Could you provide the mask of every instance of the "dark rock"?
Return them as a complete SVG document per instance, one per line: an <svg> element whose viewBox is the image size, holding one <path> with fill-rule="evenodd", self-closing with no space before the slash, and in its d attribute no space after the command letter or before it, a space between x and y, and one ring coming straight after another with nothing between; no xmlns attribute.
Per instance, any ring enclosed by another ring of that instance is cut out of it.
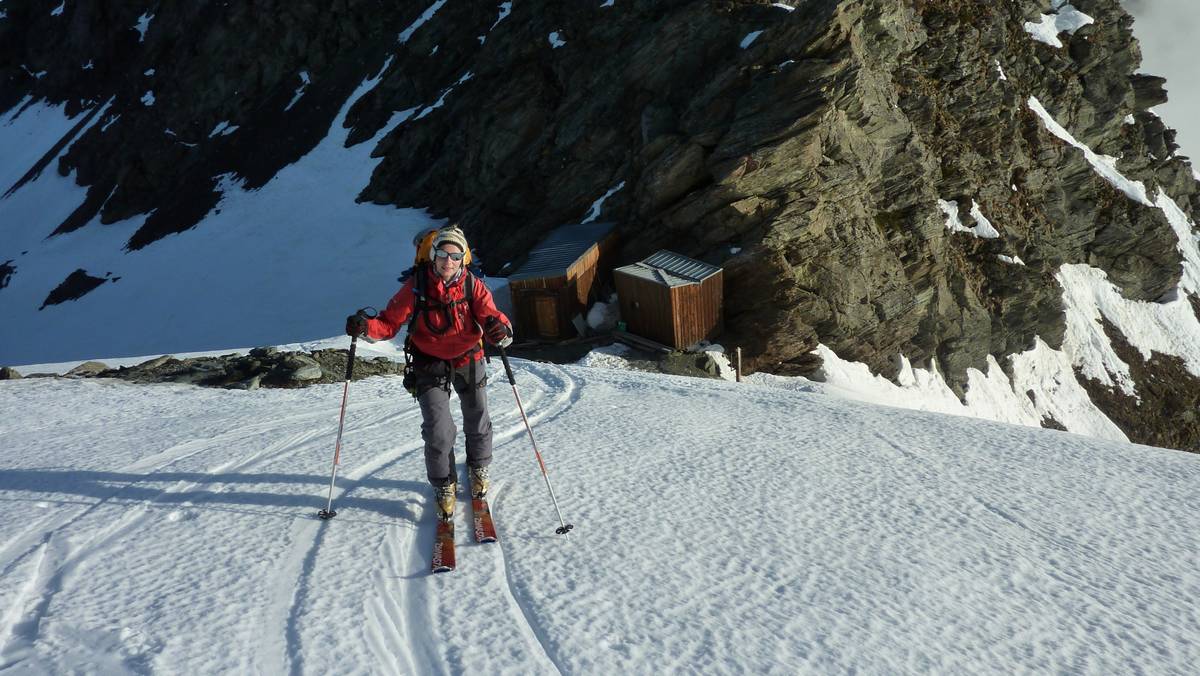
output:
<svg viewBox="0 0 1200 676"><path fill-rule="evenodd" d="M1077 377L1084 386L1092 400L1133 442L1200 453L1200 379L1189 371L1183 359L1155 352L1146 360L1139 350L1131 346L1117 329L1106 320L1102 320L1104 329L1118 357L1129 366L1132 378L1137 388L1137 396L1128 395L1119 388L1106 386L1079 373Z"/></svg>
<svg viewBox="0 0 1200 676"><path fill-rule="evenodd" d="M109 367L100 362L94 361L87 361L75 367L66 373L67 376L83 377L89 377L98 375L109 371Z"/></svg>
<svg viewBox="0 0 1200 676"><path fill-rule="evenodd" d="M261 381L264 374L258 373L245 380L230 384L225 386L228 389L236 389L252 391L260 388Z"/></svg>
<svg viewBox="0 0 1200 676"><path fill-rule="evenodd" d="M174 358L169 355L165 355L146 361L136 367L140 369L152 370L164 365L173 360Z"/></svg>
<svg viewBox="0 0 1200 676"><path fill-rule="evenodd" d="M293 381L302 382L317 380L323 377L322 367L315 360L299 355L291 355L283 360L282 364L284 368L288 370L287 378Z"/></svg>
<svg viewBox="0 0 1200 676"><path fill-rule="evenodd" d="M253 390L262 387L297 387L342 381L345 372L348 353L342 350L321 350L308 354L293 352L282 352L276 349L256 349L254 357L248 355L228 354L218 357L202 357L182 359L164 355L135 366L109 369L100 364L74 375L116 378L138 383L168 382L213 387ZM375 375L394 375L403 373L403 365L383 358L364 359L358 358L355 364L354 380Z"/></svg>
<svg viewBox="0 0 1200 676"><path fill-rule="evenodd" d="M21 379L22 375L16 370L10 367L0 367L0 380L12 380Z"/></svg>
<svg viewBox="0 0 1200 676"><path fill-rule="evenodd" d="M104 278L91 277L82 269L77 269L52 290L39 308L40 311L48 306L78 299L96 288L108 280Z"/></svg>
<svg viewBox="0 0 1200 676"><path fill-rule="evenodd" d="M658 362L659 370L664 373L705 378L719 378L719 371L711 358L706 354L675 351L661 356Z"/></svg>
<svg viewBox="0 0 1200 676"><path fill-rule="evenodd" d="M0 289L5 288L8 284L16 270L16 266L12 265L13 261L11 259L0 265Z"/></svg>
<svg viewBox="0 0 1200 676"><path fill-rule="evenodd" d="M1134 106L1140 110L1145 110L1167 102L1168 98L1165 87L1166 79L1161 77L1139 73L1130 76L1130 84L1133 90Z"/></svg>

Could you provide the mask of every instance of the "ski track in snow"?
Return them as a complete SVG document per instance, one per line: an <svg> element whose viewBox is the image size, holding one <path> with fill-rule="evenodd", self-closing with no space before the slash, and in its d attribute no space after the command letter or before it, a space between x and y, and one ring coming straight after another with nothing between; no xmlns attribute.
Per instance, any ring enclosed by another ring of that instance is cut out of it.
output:
<svg viewBox="0 0 1200 676"><path fill-rule="evenodd" d="M386 526L386 534L377 545L383 556L383 565L372 574L374 591L363 603L369 618L365 639L377 664L392 664L399 673L436 673L446 657L453 664L454 654L438 655L430 648L439 644L439 638L429 630L437 616L430 606L437 601L422 582L433 538L433 527L422 510L410 509L401 515L409 522ZM303 629L307 595L316 585L317 563L322 542L333 522L322 523L313 519L297 519L289 534L291 548L275 578L265 626L286 626L285 640L268 642L266 663L261 666L264 673L305 673L305 664L291 656L303 655ZM529 416L531 424L553 420L567 412L579 399L578 381L553 366L536 369L543 381L531 400L538 413ZM403 447L374 457L355 470L340 477L334 492L334 508L345 501L366 480L386 473L403 460L417 465L423 446L418 440ZM541 632L519 601L514 583L506 577L502 551L498 545L484 545L495 550L496 567L507 599L501 605L509 605L526 645L543 654L551 672L557 670L540 636ZM515 411L494 413L496 446L528 434ZM456 523L457 533L473 538L462 499ZM458 551L476 544L458 536ZM482 589L497 589L494 579L480 583ZM546 401L543 387L555 394Z"/></svg>
<svg viewBox="0 0 1200 676"><path fill-rule="evenodd" d="M549 645L549 640L543 627L536 620L536 611L530 607L528 601L522 601L524 593L520 585L509 572L503 547L503 540L499 540L492 546L496 549L495 558L495 570L504 582L504 589L507 593L510 608L513 612L508 613L511 618L524 626L527 631L522 632L525 643L535 649L535 654L539 654L546 663L547 671L552 671L559 674L563 673L560 660L555 657ZM491 504L494 519L501 522L500 494L493 490Z"/></svg>
<svg viewBox="0 0 1200 676"><path fill-rule="evenodd" d="M1200 655L1199 579L1194 572L1198 467L1191 456L1000 424L857 404L810 392L517 361L517 385L572 535L554 535L558 522L503 370L493 363L489 390L495 433L492 501L500 542L474 544L464 486L456 519L458 571L441 576L428 573L433 530L416 405L395 378L371 378L352 384L332 521L315 518L326 502L341 386L250 393L91 381L22 381L0 384L0 439L4 439L0 499L42 516L0 523L0 669L58 674L79 667L102 673L377 673L976 672L1005 664L1005 671L1183 673ZM788 523L787 529L762 529L763 515Z"/></svg>
<svg viewBox="0 0 1200 676"><path fill-rule="evenodd" d="M328 410L274 419L264 423L241 425L206 438L188 440L119 468L113 475L140 474L86 508L50 524L38 523L8 542L0 554L0 566L6 576L23 560L37 553L38 565L34 566L34 575L16 599L13 608L32 605L33 609L18 620L6 619L1 636L11 636L11 640L0 644L0 658L14 651L25 651L38 637L40 624L54 598L62 589L66 578L85 568L123 537L133 532L140 523L159 513L158 507L179 504L189 510L195 502L203 502L205 493L218 494L227 491L224 479L237 481L257 468L286 459L307 447L315 438L327 436L328 430L311 424L329 417ZM168 473L164 471L194 457L236 447L256 437L275 437L265 448L244 458L228 460L195 472ZM397 422L393 402L349 406L349 413L359 412L359 432ZM115 520L94 532L80 545L65 545L60 542L72 528L98 512L114 506L121 511ZM175 482L170 487L160 490L141 488L137 484L152 481ZM290 557L284 560L285 571L311 559ZM304 528L292 527L292 540ZM187 495L185 500L171 500L172 496ZM280 603L268 604L268 610L279 608ZM202 476L192 482L180 477ZM276 577L276 589L286 576ZM180 512L176 511L167 516L178 518Z"/></svg>
<svg viewBox="0 0 1200 676"><path fill-rule="evenodd" d="M81 545L69 548L60 545L56 536L103 507L122 499L122 494L134 489L135 482L129 482L112 494L64 522L47 530L38 551L44 552L48 549L53 555L42 559L49 562L50 573L38 566L38 581L33 585L34 591L25 595L39 598L33 611L25 617L14 631L14 641L31 644L38 637L38 628L55 595L62 591L64 578L87 566L121 538L133 532L140 523L157 513L156 507L167 496L185 494L190 496L185 505L195 502L195 493L222 492L221 476L246 473L269 462L282 460L302 449L307 442L324 433L314 429L304 429L287 435L248 458L221 463L205 472L216 480L205 484L200 481L177 481L173 486L154 495L122 506L123 512L115 521L97 531ZM151 480L161 471L180 461L196 455L230 446L234 442L264 434L275 434L305 420L324 416L311 414L286 418L269 423L219 434L211 438L189 442L128 466L133 470L154 467L145 477ZM386 418L366 423L366 428L386 422ZM10 646L5 645L0 651L0 655L5 654Z"/></svg>

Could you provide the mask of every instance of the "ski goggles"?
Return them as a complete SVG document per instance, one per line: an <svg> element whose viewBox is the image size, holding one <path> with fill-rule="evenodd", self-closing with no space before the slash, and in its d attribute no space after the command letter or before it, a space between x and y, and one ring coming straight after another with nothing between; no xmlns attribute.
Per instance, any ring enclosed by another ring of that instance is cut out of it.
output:
<svg viewBox="0 0 1200 676"><path fill-rule="evenodd" d="M443 259L448 258L454 261L461 261L466 254L462 252L450 252L439 249L434 250L434 255L438 258Z"/></svg>

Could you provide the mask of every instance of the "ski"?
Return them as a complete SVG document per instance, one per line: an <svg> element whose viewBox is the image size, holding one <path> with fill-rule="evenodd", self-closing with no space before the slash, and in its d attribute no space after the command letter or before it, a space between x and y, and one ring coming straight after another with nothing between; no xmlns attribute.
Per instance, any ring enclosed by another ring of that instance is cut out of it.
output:
<svg viewBox="0 0 1200 676"><path fill-rule="evenodd" d="M489 506L486 497L472 497L472 508L474 533L476 542L481 543L489 543L497 541L497 537Z"/></svg>
<svg viewBox="0 0 1200 676"><path fill-rule="evenodd" d="M442 521L438 519L432 553L431 572L436 573L449 572L455 570L454 525L452 521Z"/></svg>

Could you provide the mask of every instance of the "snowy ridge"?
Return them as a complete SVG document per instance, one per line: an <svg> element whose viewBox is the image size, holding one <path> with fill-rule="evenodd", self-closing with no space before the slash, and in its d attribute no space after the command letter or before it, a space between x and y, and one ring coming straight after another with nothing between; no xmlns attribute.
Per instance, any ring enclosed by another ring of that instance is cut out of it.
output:
<svg viewBox="0 0 1200 676"><path fill-rule="evenodd" d="M801 383L740 384L515 360L518 385L573 534L554 536L557 524L505 378L489 382L496 435L493 502L501 543L482 547L460 538L458 571L441 577L427 574L433 523L424 476L417 407L394 377L353 382L333 521L321 522L342 386L247 392L89 380L31 380L0 383L1 497L30 515L0 523L0 668L59 674L86 663L103 672L424 673L904 672L1065 671L1184 673L1200 659L1200 577L1193 560L1200 543L1200 460L1196 456L1036 429L848 402Z"/></svg>

